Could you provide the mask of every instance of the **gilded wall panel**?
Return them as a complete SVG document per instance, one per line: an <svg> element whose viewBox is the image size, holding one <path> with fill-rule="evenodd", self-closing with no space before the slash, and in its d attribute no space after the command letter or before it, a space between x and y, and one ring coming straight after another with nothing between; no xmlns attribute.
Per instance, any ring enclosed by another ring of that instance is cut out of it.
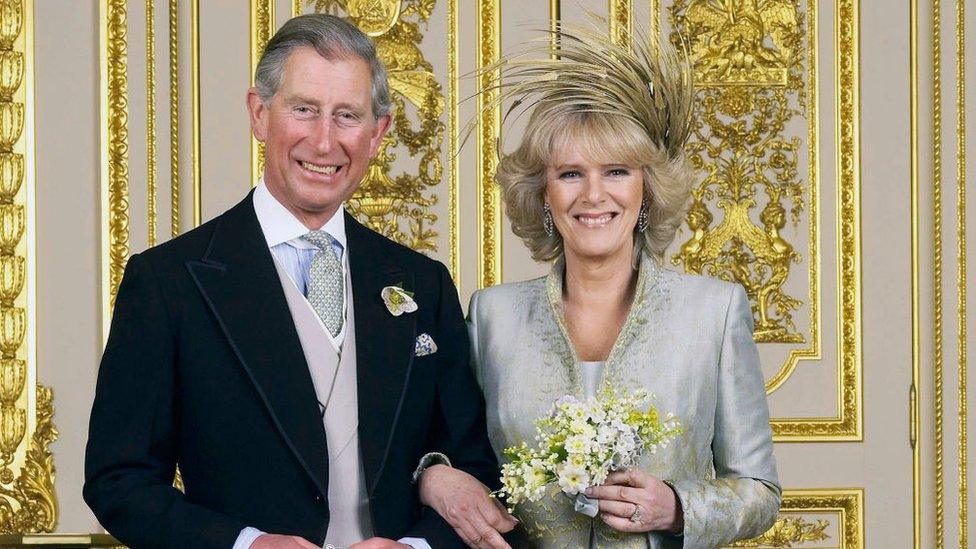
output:
<svg viewBox="0 0 976 549"><path fill-rule="evenodd" d="M837 382L832 375L820 378L837 397L812 412L790 413L798 419L772 419L776 440L860 440L860 396L859 263L858 174L855 168L859 145L842 131L835 146L841 168L831 186L836 188L839 235L828 247L837 254L822 261L819 225L821 208L818 139L817 3L813 0L769 0L762 2L718 2L702 0L676 0L664 5L671 41L692 55L698 91L698 112L688 149L690 160L700 175L683 229L678 238L671 262L687 271L709 275L742 284L752 304L757 342L761 344L768 394L784 386L801 360L822 360L821 307L838 311ZM857 98L856 16L838 30L833 48L838 62L837 97ZM820 273L835 261L840 272L837 300L823 299ZM843 131L857 131L856 101L837 105L836 121ZM855 10L848 1L836 5L835 16ZM657 2L652 2L652 25L657 16Z"/></svg>
<svg viewBox="0 0 976 549"><path fill-rule="evenodd" d="M348 210L367 226L412 249L437 256L449 264L456 279L458 272L457 198L457 77L456 2L449 0L309 0L294 5L301 12L328 13L347 16L373 40L386 67L395 111L391 128L358 191L347 203ZM446 43L429 38L431 25L446 29ZM435 69L431 52L446 58L436 59L444 67ZM446 201L447 213L440 205Z"/></svg>
<svg viewBox="0 0 976 549"><path fill-rule="evenodd" d="M36 364L34 271L35 265L33 94L33 2L29 0L0 0L0 533L54 531L58 521L58 506L54 491L54 465L49 446L58 436L53 423L53 396L50 389L37 384Z"/></svg>

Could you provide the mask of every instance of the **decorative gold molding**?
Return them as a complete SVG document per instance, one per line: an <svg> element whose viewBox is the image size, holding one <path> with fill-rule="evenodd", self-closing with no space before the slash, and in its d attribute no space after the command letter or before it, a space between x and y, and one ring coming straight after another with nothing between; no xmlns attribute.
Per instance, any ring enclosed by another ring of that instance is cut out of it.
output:
<svg viewBox="0 0 976 549"><path fill-rule="evenodd" d="M177 237L180 233L180 149L179 126L179 101L178 22L178 0L169 0L169 80L170 152L170 191L171 209L170 213L171 237Z"/></svg>
<svg viewBox="0 0 976 549"><path fill-rule="evenodd" d="M932 143L933 219L934 334L933 341L935 420L935 523L936 548L944 548L944 533L945 527L944 510L945 488L944 453L944 379L943 340L944 336L943 313L943 277L942 152L942 94L941 0L932 0L932 47L933 139ZM921 548L921 491L919 478L916 489L918 493L914 506L915 548ZM917 43L917 2L914 8L913 34ZM918 99L913 100L913 114L917 119ZM913 133L913 150L918 151L918 137ZM920 447L917 459L921 468ZM917 96L917 88L913 87L913 96ZM917 407L914 413L917 418L920 414Z"/></svg>
<svg viewBox="0 0 976 549"><path fill-rule="evenodd" d="M148 243L150 247L155 246L157 237L157 197L156 178L157 174L156 145L155 74L155 37L154 18L155 4L154 0L145 0L146 41L146 99L147 113L146 118L147 130L147 191Z"/></svg>
<svg viewBox="0 0 976 549"><path fill-rule="evenodd" d="M860 184L859 59L859 0L839 0L835 5L836 129L837 156L836 183L838 249L837 253L838 271L838 413L833 417L775 418L770 421L776 442L842 441L863 441L861 328L860 324L861 304Z"/></svg>
<svg viewBox="0 0 976 549"><path fill-rule="evenodd" d="M561 0L549 0L549 30L551 34L550 41L552 50L555 50L559 43L558 37L556 34L561 23ZM551 58L558 58L557 53L550 53Z"/></svg>
<svg viewBox="0 0 976 549"><path fill-rule="evenodd" d="M482 93L477 94L476 109L480 120L477 135L477 164L476 195L478 199L478 240L480 244L478 266L478 288L484 288L502 282L502 254L500 192L494 181L498 152L497 148L501 122L500 107L489 109L484 108L495 101L497 93L491 86L491 82L499 77L497 71L481 71L486 67L496 62L500 56L500 0L480 0L476 24L479 29L476 46L478 54L476 71L480 74L479 83Z"/></svg>
<svg viewBox="0 0 976 549"><path fill-rule="evenodd" d="M967 386L968 368L967 345L967 251L966 234L967 226L966 209L967 205L966 138L967 117L966 113L965 62L965 8L966 0L956 0L956 15L957 143L957 260L958 273L957 292L958 316L958 447L959 462L958 481L959 488L958 499L958 508L960 543L960 548L968 548L968 414L968 390Z"/></svg>
<svg viewBox="0 0 976 549"><path fill-rule="evenodd" d="M102 287L102 316L103 340L107 337L111 314L118 289L129 254L128 139L127 120L128 112L127 59L127 4L125 0L100 0L100 34L101 138L102 148L101 163Z"/></svg>
<svg viewBox="0 0 976 549"><path fill-rule="evenodd" d="M117 549L128 549L109 534L77 534L65 533L31 534L16 533L14 534L0 534L0 547L36 547L81 548Z"/></svg>
<svg viewBox="0 0 976 549"><path fill-rule="evenodd" d="M201 169L202 165L201 150L201 116L200 93L200 29L199 0L191 0L190 34L191 38L191 85L192 137L192 181L193 203L193 227L200 226L202 219L202 194Z"/></svg>
<svg viewBox="0 0 976 549"><path fill-rule="evenodd" d="M909 0L910 30L910 50L909 55L910 83L910 175L911 227L911 268L912 380L909 390L909 440L912 451L913 535L913 545L916 549L921 547L921 448L919 443L921 428L919 419L920 415L920 404L918 396L920 385L921 342L919 285L921 266L919 252L920 207L919 180L918 112L919 90L918 65L918 0ZM936 229L936 239L938 240L939 229Z"/></svg>
<svg viewBox="0 0 976 549"><path fill-rule="evenodd" d="M275 31L275 12L273 0L250 0L250 26L249 39L250 49L250 70L249 77L252 86L254 83L254 74L265 46ZM251 186L256 185L264 170L264 145L251 136L250 140L251 154Z"/></svg>
<svg viewBox="0 0 976 549"><path fill-rule="evenodd" d="M809 541L821 541L829 538L826 532L829 521L819 520L815 523L806 521L802 516L806 514L837 514L837 530L842 537L832 544L839 549L860 549L865 547L864 534L864 520L863 489L830 489L784 490L780 516L772 528L759 537L735 543L731 547L789 547Z"/></svg>
<svg viewBox="0 0 976 549"><path fill-rule="evenodd" d="M448 46L449 112L449 151L450 155L449 164L449 222L450 226L449 245L449 265L453 280L456 288L460 289L461 285L460 251L459 180L459 163L460 157L458 149L459 117L459 35L458 0L448 0L448 25L449 35Z"/></svg>
<svg viewBox="0 0 976 549"><path fill-rule="evenodd" d="M34 80L34 4L32 0L0 0L0 329L0 483L0 532L49 532L57 527L58 508L54 487L54 463L49 446L58 437L53 422L52 390L37 384L36 359L35 275Z"/></svg>
<svg viewBox="0 0 976 549"><path fill-rule="evenodd" d="M632 0L608 0L609 22L609 35L614 43L624 45L629 44L630 37L632 33L632 10L633 12Z"/></svg>

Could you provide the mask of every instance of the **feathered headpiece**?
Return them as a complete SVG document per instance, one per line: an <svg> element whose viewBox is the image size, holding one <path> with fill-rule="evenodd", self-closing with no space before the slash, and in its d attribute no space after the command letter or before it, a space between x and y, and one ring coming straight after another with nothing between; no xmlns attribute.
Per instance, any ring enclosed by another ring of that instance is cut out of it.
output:
<svg viewBox="0 0 976 549"><path fill-rule="evenodd" d="M499 91L493 101L485 105L485 109L495 108L509 101L513 102L504 114L503 123L514 113L518 116L538 106L570 113L584 112L623 116L631 120L644 130L652 142L666 152L670 159L679 155L690 134L694 102L692 72L686 54L679 55L673 46L663 41L650 41L644 33L634 35L629 47L613 43L595 24L592 28L558 25L548 31L549 36L528 42L492 65L483 68L481 74L498 74L487 89Z"/></svg>

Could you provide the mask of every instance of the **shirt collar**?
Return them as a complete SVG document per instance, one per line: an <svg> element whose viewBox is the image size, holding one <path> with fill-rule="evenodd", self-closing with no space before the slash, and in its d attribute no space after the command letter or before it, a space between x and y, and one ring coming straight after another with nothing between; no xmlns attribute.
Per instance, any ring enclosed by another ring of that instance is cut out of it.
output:
<svg viewBox="0 0 976 549"><path fill-rule="evenodd" d="M289 211L271 194L262 178L255 190L253 196L253 203L256 215L269 248L284 243L292 241L302 247L307 243L299 238L309 232L308 228ZM343 250L347 248L344 219L344 206L340 205L336 212L320 229L325 231L340 245Z"/></svg>

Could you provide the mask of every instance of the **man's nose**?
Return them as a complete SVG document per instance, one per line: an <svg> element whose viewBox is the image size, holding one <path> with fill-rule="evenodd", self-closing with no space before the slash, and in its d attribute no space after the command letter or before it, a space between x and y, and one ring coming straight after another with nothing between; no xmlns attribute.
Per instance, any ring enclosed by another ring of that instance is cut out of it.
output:
<svg viewBox="0 0 976 549"><path fill-rule="evenodd" d="M317 152L325 154L331 151L335 144L335 128L331 119L323 116L323 120L314 127L313 133L310 137L313 145Z"/></svg>

